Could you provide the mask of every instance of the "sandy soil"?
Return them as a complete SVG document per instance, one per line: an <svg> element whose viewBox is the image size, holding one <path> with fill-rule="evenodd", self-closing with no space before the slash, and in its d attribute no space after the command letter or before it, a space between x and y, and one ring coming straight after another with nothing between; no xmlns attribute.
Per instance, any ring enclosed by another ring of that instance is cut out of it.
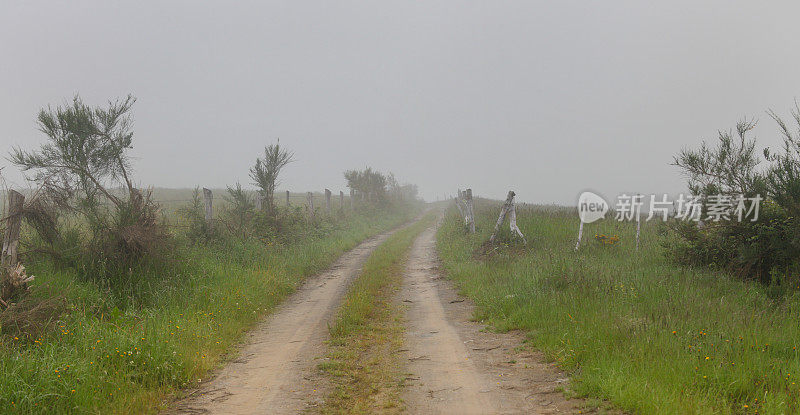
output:
<svg viewBox="0 0 800 415"><path fill-rule="evenodd" d="M407 267L404 288L400 294L407 307L406 358L408 375L403 399L410 414L539 414L587 412L581 400L567 400L560 391L567 386L568 379L553 366L544 362L543 356L520 347L525 337L520 333L487 333L484 325L470 321L474 308L470 301L458 295L450 282L442 278L435 246L435 227L422 233L413 246Z"/></svg>
<svg viewBox="0 0 800 415"><path fill-rule="evenodd" d="M319 383L314 377L316 357L324 355L325 349L324 341L328 338L328 325L337 310L351 280L357 276L370 253L387 238L390 233L385 233L367 240L345 254L328 270L307 280L300 289L279 306L271 316L249 333L236 359L228 363L210 380L205 382L176 404L169 413L188 414L279 414L298 413L323 401L325 392L317 387Z"/></svg>

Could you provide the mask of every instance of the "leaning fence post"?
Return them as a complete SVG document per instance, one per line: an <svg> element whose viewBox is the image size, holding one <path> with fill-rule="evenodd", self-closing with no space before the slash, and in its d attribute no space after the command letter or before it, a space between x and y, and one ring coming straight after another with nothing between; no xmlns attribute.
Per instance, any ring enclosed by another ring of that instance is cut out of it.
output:
<svg viewBox="0 0 800 415"><path fill-rule="evenodd" d="M332 192L330 190L326 188L325 191L325 196L326 210L329 215L331 212L331 196Z"/></svg>
<svg viewBox="0 0 800 415"><path fill-rule="evenodd" d="M213 217L212 202L213 198L212 191L206 188L203 188L204 201L205 207L205 219L209 227L213 226Z"/></svg>
<svg viewBox="0 0 800 415"><path fill-rule="evenodd" d="M339 208L341 212L342 211L344 210L344 195L343 191L340 191L340 204Z"/></svg>
<svg viewBox="0 0 800 415"><path fill-rule="evenodd" d="M7 219L7 224L3 240L2 251L0 255L0 265L4 266L15 266L17 262L18 247L23 208L25 199L24 195L14 190L8 190L8 199L9 207ZM4 271L1 275L5 275Z"/></svg>
<svg viewBox="0 0 800 415"><path fill-rule="evenodd" d="M307 205L309 214L309 218L312 222L314 219L314 212L313 197L313 193L311 192L307 192Z"/></svg>
<svg viewBox="0 0 800 415"><path fill-rule="evenodd" d="M516 220L516 207L513 198L512 198L509 217L510 231L514 234L518 235L522 239L524 244L527 245L527 240L517 225Z"/></svg>
<svg viewBox="0 0 800 415"><path fill-rule="evenodd" d="M514 197L516 192L509 191L507 198L502 207L497 221L493 232L490 238L490 242L494 242L496 235L505 219L505 217L509 210L513 202Z"/></svg>

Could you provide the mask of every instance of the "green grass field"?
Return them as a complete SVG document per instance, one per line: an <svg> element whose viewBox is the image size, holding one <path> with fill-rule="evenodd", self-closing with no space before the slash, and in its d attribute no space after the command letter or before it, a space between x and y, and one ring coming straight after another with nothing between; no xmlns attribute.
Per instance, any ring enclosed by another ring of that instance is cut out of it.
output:
<svg viewBox="0 0 800 415"><path fill-rule="evenodd" d="M586 225L582 249L574 251L579 221L574 210L534 208L518 208L518 224L529 240L527 247L508 239L507 225L498 249L487 249L481 244L488 240L499 210L499 203L478 203L476 216L479 233L470 236L463 231L463 222L452 209L438 235L438 247L449 275L464 294L474 299L479 307L477 318L485 320L499 330L521 329L527 331L531 346L542 350L572 375L574 394L608 400L626 412L650 414L691 414L800 413L800 357L796 348L800 342L800 296L793 292L781 298L768 294L769 287L731 279L722 272L681 267L667 260L660 242L660 226L654 222L643 223L640 251L635 251L635 225L608 220ZM600 243L593 239L595 234L620 235L617 244Z"/></svg>
<svg viewBox="0 0 800 415"><path fill-rule="evenodd" d="M205 376L210 368L214 368L244 332L299 286L305 277L325 268L341 254L366 238L404 223L415 213L413 205L382 211L372 210L340 216L331 227L286 245L231 240L197 247L181 242L168 264L132 279L139 282L129 290L136 298L121 298L70 271L58 271L47 261L34 261L28 270L36 276L37 295L58 294L65 296L68 309L41 337L2 336L0 349L0 413L155 413L173 393ZM173 199L180 199L180 195L171 194Z"/></svg>

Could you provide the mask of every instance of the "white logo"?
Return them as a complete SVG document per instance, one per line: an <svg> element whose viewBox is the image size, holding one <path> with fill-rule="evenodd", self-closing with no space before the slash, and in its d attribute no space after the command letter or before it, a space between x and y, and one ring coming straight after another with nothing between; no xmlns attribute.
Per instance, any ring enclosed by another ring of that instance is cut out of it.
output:
<svg viewBox="0 0 800 415"><path fill-rule="evenodd" d="M583 223L590 223L602 219L609 210L609 205L602 197L592 192L586 192L582 193L579 197L578 202L578 211L580 219Z"/></svg>

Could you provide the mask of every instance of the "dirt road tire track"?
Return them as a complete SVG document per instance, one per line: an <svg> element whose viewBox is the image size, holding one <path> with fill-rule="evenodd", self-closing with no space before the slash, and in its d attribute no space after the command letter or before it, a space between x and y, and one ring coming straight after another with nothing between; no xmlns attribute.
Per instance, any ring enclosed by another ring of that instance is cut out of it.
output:
<svg viewBox="0 0 800 415"><path fill-rule="evenodd" d="M371 252L395 231L390 231L368 239L340 257L331 268L306 280L300 289L280 305L271 315L248 334L236 358L228 363L209 380L203 383L166 413L175 414L293 414L301 412L324 399L324 391L314 388L311 380L317 356L324 355L325 341L328 337L328 325L337 310L350 283L358 274Z"/></svg>
<svg viewBox="0 0 800 415"><path fill-rule="evenodd" d="M407 329L405 341L408 378L403 400L410 414L531 414L576 413L584 407L580 400L567 400L560 391L566 386L567 378L552 365L545 363L542 355L521 348L525 336L520 333L491 333L484 330L485 325L470 321L475 308L470 301L458 295L439 269L440 262L435 247L436 226L421 233L412 247L407 265L404 286L400 294L406 306Z"/></svg>

